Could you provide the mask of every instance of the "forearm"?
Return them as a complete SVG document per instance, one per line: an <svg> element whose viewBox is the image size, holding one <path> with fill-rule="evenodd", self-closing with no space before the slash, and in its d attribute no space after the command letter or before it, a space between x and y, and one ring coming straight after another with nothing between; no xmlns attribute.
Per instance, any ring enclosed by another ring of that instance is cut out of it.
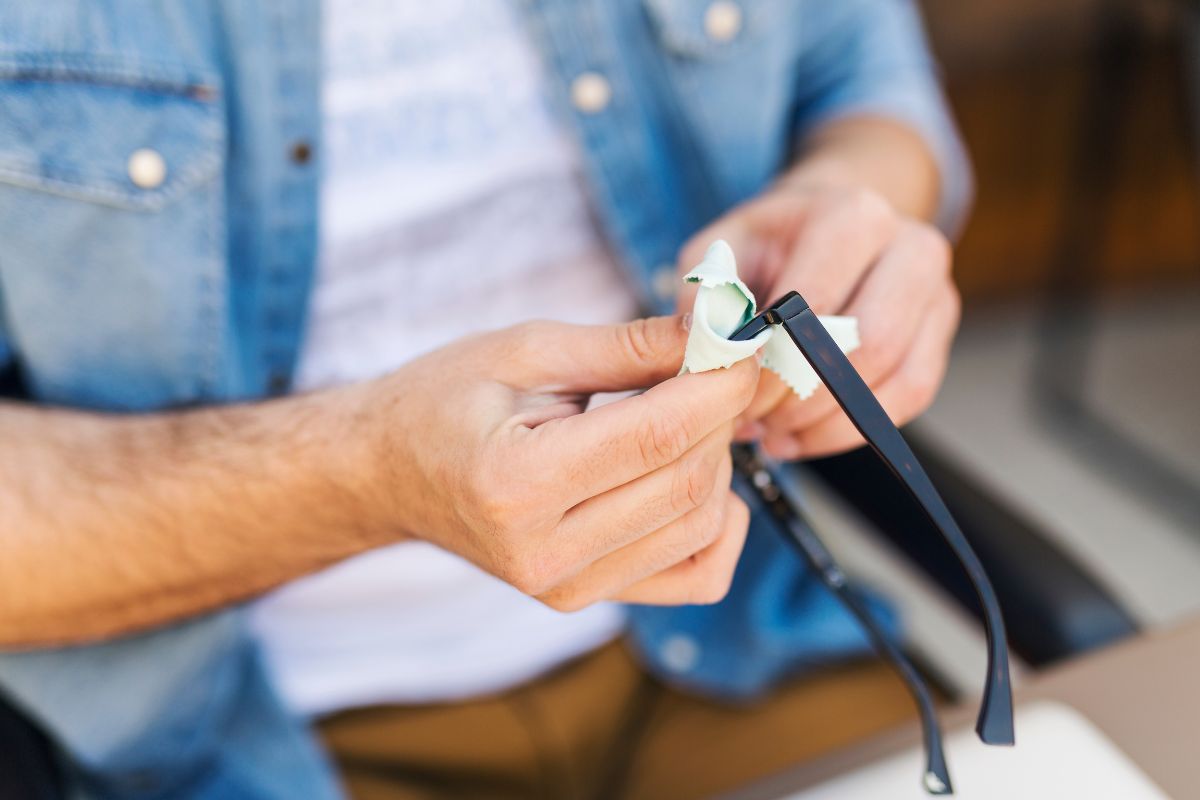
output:
<svg viewBox="0 0 1200 800"><path fill-rule="evenodd" d="M240 600L384 541L389 534L365 508L371 505L361 474L363 438L353 388L336 396L316 395L253 405L154 415L118 416L0 404L0 646L29 646L79 642L129 632Z"/></svg>
<svg viewBox="0 0 1200 800"><path fill-rule="evenodd" d="M928 147L917 133L903 124L880 117L863 117L837 120L815 130L807 137L796 160L781 179L784 184L839 186L871 189L886 198L899 213L929 221L936 212L939 199L939 179L938 168Z"/></svg>

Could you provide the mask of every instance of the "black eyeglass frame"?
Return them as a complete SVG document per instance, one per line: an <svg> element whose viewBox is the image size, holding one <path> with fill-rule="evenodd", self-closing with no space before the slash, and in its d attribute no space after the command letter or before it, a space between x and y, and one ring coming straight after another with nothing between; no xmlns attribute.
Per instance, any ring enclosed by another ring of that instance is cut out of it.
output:
<svg viewBox="0 0 1200 800"><path fill-rule="evenodd" d="M792 291L746 322L728 338L736 342L752 339L772 325L782 327L869 446L902 483L956 555L971 582L983 609L988 653L987 674L975 730L981 740L989 745L1012 745L1014 741L1013 711L1008 649L1003 618L996 595L983 566L906 442L858 372L799 293ZM930 734L926 701L914 690L926 729L927 761L932 772L950 789L935 720ZM809 529L811 543L791 529L789 538L818 565L828 553ZM867 627L877 648L891 647L890 642L868 623ZM788 511L764 497L776 518ZM855 609L850 595L850 610L862 619L865 609ZM885 652L910 684L901 664ZM825 556L810 546L815 541Z"/></svg>
<svg viewBox="0 0 1200 800"><path fill-rule="evenodd" d="M919 711L926 762L922 784L929 793L935 795L951 795L953 791L932 693L917 669L875 620L867 607L850 587L846 576L807 518L785 491L786 477L781 474L781 467L762 458L753 445L737 444L731 448L735 472L746 481L734 481L738 490L752 492L779 527L780 532L827 588L846 608L861 626L873 648L904 681Z"/></svg>

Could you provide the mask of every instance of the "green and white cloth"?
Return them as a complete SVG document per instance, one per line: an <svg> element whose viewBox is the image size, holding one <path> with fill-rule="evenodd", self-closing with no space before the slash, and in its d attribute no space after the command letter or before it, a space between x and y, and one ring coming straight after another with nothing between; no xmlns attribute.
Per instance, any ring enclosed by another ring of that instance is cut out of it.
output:
<svg viewBox="0 0 1200 800"><path fill-rule="evenodd" d="M703 260L684 277L685 282L698 284L700 288L693 307L692 318L682 372L699 372L728 367L763 350L763 366L775 372L802 400L811 396L820 384L820 379L788 337L772 325L751 340L731 341L729 337L758 313L754 296L737 274L736 261L731 248L724 240L716 240L708 249ZM818 316L842 351L848 353L859 347L857 319L849 316Z"/></svg>

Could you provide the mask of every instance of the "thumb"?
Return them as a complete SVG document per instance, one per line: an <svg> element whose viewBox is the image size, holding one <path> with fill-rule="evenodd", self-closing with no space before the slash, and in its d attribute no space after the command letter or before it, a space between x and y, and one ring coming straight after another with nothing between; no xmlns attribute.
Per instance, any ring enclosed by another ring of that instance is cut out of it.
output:
<svg viewBox="0 0 1200 800"><path fill-rule="evenodd" d="M599 326L558 325L548 326L545 332L552 341L547 341L535 369L535 382L558 390L582 393L613 392L644 388L657 384L680 373L688 333L681 316L664 316L632 320L623 324Z"/></svg>

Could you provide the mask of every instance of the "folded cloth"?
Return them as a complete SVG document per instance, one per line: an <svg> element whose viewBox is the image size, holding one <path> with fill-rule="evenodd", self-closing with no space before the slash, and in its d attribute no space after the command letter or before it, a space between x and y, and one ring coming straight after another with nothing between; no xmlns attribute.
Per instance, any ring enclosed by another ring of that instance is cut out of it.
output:
<svg viewBox="0 0 1200 800"><path fill-rule="evenodd" d="M763 366L775 372L802 400L811 396L821 381L803 356L785 334L777 335L777 326L771 326L752 339L745 341L732 341L728 338L757 314L755 296L738 277L735 258L731 248L724 240L716 240L709 247L702 261L684 277L685 282L698 284L700 288L695 301L682 372L700 372L727 367L763 349ZM842 351L848 353L859 347L857 318L845 316L818 316Z"/></svg>

